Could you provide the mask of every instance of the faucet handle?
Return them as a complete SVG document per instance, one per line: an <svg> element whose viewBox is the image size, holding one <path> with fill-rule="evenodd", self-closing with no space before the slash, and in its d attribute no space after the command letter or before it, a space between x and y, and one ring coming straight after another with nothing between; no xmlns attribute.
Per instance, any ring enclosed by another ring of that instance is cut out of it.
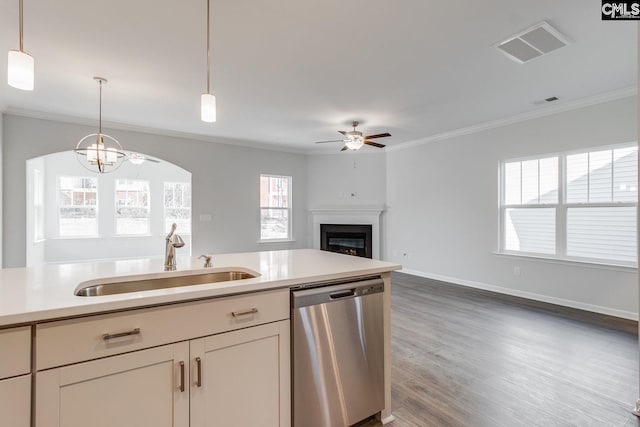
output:
<svg viewBox="0 0 640 427"><path fill-rule="evenodd" d="M200 259L204 258L205 262L204 264L204 268L211 268L212 266L211 259L212 261L212 257L211 255L207 255L203 254L199 256L198 259Z"/></svg>

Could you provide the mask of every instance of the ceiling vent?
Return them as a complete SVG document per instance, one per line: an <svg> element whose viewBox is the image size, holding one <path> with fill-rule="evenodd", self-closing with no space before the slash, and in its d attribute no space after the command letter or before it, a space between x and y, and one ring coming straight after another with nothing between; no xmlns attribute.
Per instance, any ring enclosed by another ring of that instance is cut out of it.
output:
<svg viewBox="0 0 640 427"><path fill-rule="evenodd" d="M511 59L521 64L542 56L569 44L569 41L558 31L549 24L544 21L497 44L496 47Z"/></svg>

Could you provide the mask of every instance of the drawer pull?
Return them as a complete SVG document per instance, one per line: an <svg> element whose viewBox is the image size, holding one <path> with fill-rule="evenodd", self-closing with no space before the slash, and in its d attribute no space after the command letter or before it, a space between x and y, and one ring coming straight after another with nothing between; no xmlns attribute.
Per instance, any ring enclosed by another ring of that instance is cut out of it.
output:
<svg viewBox="0 0 640 427"><path fill-rule="evenodd" d="M202 372L202 366L201 359L200 357L196 357L195 361L196 361L197 374L196 377L196 385L197 387L201 387L202 385L202 380L201 376Z"/></svg>
<svg viewBox="0 0 640 427"><path fill-rule="evenodd" d="M251 309L240 311L235 311L231 312L231 313L233 317L237 317L246 315L250 315L258 313L258 309L256 308L251 308Z"/></svg>
<svg viewBox="0 0 640 427"><path fill-rule="evenodd" d="M185 365L183 361L181 361L179 362L180 372L180 381L179 390L180 392L184 392L185 390Z"/></svg>
<svg viewBox="0 0 640 427"><path fill-rule="evenodd" d="M112 339L123 337L127 336L140 335L141 331L140 328L136 328L130 331L112 334L110 334L106 333L102 335L102 339L105 341Z"/></svg>

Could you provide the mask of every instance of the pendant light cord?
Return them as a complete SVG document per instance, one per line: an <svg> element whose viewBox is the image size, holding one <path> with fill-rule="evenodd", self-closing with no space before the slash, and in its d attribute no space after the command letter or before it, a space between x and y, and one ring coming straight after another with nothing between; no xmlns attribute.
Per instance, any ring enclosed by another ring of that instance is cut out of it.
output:
<svg viewBox="0 0 640 427"><path fill-rule="evenodd" d="M101 137L102 133L101 123L102 107L102 84L103 82L101 78L99 81L99 134Z"/></svg>
<svg viewBox="0 0 640 427"><path fill-rule="evenodd" d="M20 52L24 52L23 47L23 0L20 0L19 3L19 48Z"/></svg>
<svg viewBox="0 0 640 427"><path fill-rule="evenodd" d="M210 59L210 0L207 0L207 40L206 44L207 48L207 94L211 94L210 87L210 68L211 70Z"/></svg>

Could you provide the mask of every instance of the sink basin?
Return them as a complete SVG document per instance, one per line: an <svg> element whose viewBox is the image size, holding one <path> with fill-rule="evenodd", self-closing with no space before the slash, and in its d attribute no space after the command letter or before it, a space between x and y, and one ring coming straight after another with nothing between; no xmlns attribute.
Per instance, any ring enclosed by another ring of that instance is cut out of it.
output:
<svg viewBox="0 0 640 427"><path fill-rule="evenodd" d="M244 271L226 271L210 272L197 274L177 275L166 277L156 277L140 276L136 279L135 275L124 280L114 281L114 279L109 279L93 280L81 283L76 289L75 295L80 296L99 296L168 288L240 280L258 277L258 275Z"/></svg>

